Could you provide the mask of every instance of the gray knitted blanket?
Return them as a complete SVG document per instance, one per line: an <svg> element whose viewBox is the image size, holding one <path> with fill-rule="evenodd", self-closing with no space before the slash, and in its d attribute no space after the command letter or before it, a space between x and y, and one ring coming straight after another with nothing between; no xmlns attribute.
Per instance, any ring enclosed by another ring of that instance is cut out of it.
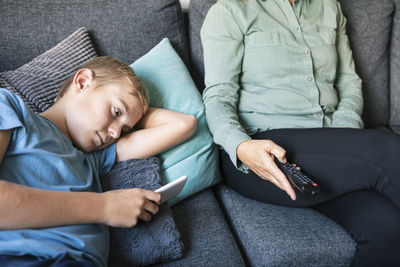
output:
<svg viewBox="0 0 400 267"><path fill-rule="evenodd" d="M134 228L116 228L110 227L110 233L111 241L110 245L109 266L138 266L173 260L183 257L183 244L180 238L180 234L173 219L171 210L165 202L160 208L159 212L154 216L150 222L146 222L140 221ZM109 173L101 179L103 191L125 188L142 188L150 190L154 190L160 187L161 180L159 175L160 161L156 156L143 159L134 159L117 163Z"/></svg>

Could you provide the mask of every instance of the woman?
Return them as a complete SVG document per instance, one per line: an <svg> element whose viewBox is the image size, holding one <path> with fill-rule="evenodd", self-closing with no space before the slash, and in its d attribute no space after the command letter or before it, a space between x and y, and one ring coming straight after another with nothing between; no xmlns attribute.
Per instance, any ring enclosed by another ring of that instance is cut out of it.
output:
<svg viewBox="0 0 400 267"><path fill-rule="evenodd" d="M161 197L158 193L141 189L118 190L101 193L99 176L106 174L115 162L152 156L187 139L195 132L196 120L193 116L161 109L148 108L148 94L145 87L129 66L118 60L106 57L98 57L87 63L65 82L54 105L39 115L33 113L18 96L4 89L0 90L0 266L106 266L108 251L108 234L106 225L117 227L134 227L139 219L149 221L152 214L157 213ZM135 131L131 131L134 127L140 128ZM120 137L123 132L127 133Z"/></svg>
<svg viewBox="0 0 400 267"><path fill-rule="evenodd" d="M392 133L372 130L361 130L363 123L360 116L363 104L360 78L356 73L346 32L346 21L337 0L220 0L209 11L202 26L201 35L204 52L205 76L206 89L203 94L208 124L216 142L225 150L221 154L222 167L227 185L245 196L270 203L298 207L312 206L335 220L349 232L358 244L353 262L354 266L380 265L384 266L400 264L400 198L398 194L400 187L400 168L396 162L400 156L400 138ZM287 179L274 162L274 157L283 162L297 163L306 174L320 184L321 192L316 198L308 198L294 191Z"/></svg>

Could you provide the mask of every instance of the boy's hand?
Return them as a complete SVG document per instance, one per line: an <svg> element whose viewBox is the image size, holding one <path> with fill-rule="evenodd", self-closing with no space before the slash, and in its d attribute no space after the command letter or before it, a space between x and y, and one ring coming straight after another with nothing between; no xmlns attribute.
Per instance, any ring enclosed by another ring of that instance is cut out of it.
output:
<svg viewBox="0 0 400 267"><path fill-rule="evenodd" d="M151 215L157 213L159 209L158 205L161 200L161 195L152 191L136 188L132 189L128 189L114 190L103 193L105 203L104 207L103 220L104 224L115 227L134 227L137 223L139 218L145 221L151 221Z"/></svg>

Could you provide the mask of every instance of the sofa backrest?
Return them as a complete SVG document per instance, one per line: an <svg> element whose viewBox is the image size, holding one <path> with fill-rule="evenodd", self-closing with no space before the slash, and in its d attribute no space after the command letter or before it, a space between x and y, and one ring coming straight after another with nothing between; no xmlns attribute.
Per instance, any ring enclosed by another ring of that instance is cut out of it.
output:
<svg viewBox="0 0 400 267"><path fill-rule="evenodd" d="M340 0L343 12L347 18L347 29L356 65L356 69L363 81L364 106L363 117L366 127L389 126L393 127L400 126L400 52L396 48L400 41L400 15L395 13L395 6L400 0ZM214 4L216 0L191 0L189 7L189 38L193 77L201 90L205 87L201 80L204 75L203 58L203 52L199 35L200 29L209 8Z"/></svg>
<svg viewBox="0 0 400 267"><path fill-rule="evenodd" d="M190 48L190 55L192 66L192 77L201 93L205 88L204 81L204 70L203 53L203 49L201 43L200 34L200 30L206 15L211 6L217 1L214 0L191 0L189 4L189 13L188 32Z"/></svg>
<svg viewBox="0 0 400 267"><path fill-rule="evenodd" d="M366 127L389 125L391 92L397 90L390 87L390 52L391 34L395 7L392 0L340 0L343 11L347 19L347 31L351 45L356 66L357 72L363 80L363 86L364 104L363 117Z"/></svg>
<svg viewBox="0 0 400 267"><path fill-rule="evenodd" d="M165 37L169 38L175 48L187 65L189 61L187 37L179 0L55 0L1 0L0 5L0 71L15 69L52 47L80 27L85 27L90 33L98 54L118 58L129 64L147 52Z"/></svg>
<svg viewBox="0 0 400 267"><path fill-rule="evenodd" d="M400 133L400 48L400 15L397 11L400 6L400 0L393 0L394 4L395 10L393 10L392 15L391 41L390 46L390 74L390 119L389 123L392 128L396 133Z"/></svg>

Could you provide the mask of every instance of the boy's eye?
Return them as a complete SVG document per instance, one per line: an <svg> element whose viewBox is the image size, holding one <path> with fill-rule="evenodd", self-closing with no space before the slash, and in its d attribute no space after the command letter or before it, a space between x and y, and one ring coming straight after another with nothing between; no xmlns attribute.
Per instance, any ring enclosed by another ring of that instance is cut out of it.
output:
<svg viewBox="0 0 400 267"><path fill-rule="evenodd" d="M116 117L119 117L121 114L121 112L118 108L114 107L114 112Z"/></svg>

